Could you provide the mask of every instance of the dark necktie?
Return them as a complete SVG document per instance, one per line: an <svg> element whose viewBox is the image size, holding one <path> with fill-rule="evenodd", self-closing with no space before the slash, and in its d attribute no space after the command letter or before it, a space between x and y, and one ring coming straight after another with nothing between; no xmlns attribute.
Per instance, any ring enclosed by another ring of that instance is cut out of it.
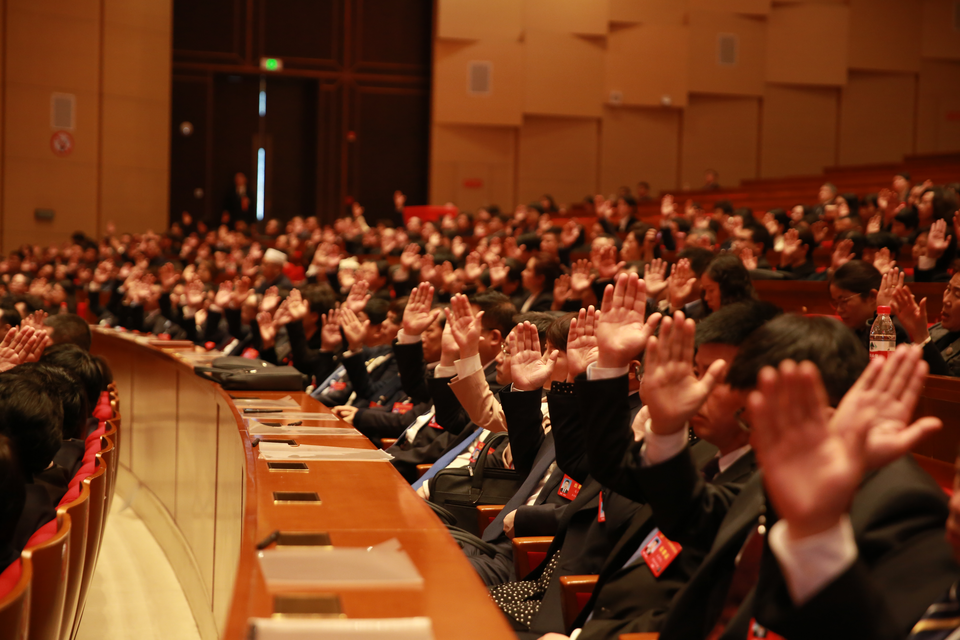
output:
<svg viewBox="0 0 960 640"><path fill-rule="evenodd" d="M702 469L702 474L707 482L712 482L716 476L720 473L720 457L714 457L706 463Z"/></svg>
<svg viewBox="0 0 960 640"><path fill-rule="evenodd" d="M930 606L912 630L908 640L947 640L960 626L960 604L957 597L958 584L954 583L942 598Z"/></svg>
<svg viewBox="0 0 960 640"><path fill-rule="evenodd" d="M524 482L514 496L505 506L498 516L485 530L482 537L485 541L490 542L498 537L503 531L503 520L506 515L525 504L556 457L552 434L548 435L539 459L535 464Z"/></svg>

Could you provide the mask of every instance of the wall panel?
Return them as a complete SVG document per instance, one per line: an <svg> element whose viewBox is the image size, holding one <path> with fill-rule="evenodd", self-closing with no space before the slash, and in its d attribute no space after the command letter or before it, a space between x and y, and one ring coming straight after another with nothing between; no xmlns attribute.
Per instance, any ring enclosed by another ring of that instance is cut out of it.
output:
<svg viewBox="0 0 960 640"><path fill-rule="evenodd" d="M606 2L596 0L513 0L519 4L522 1L524 9L523 22L525 29L544 30L559 33L571 33L591 35L605 35L607 31L608 7Z"/></svg>
<svg viewBox="0 0 960 640"><path fill-rule="evenodd" d="M433 87L433 121L439 123L517 125L521 124L524 93L523 70L523 48L520 43L503 40L485 40L471 43L439 41L435 44ZM468 93L468 64L473 61L488 61L492 63L490 78L490 93L486 95L472 95Z"/></svg>
<svg viewBox="0 0 960 640"><path fill-rule="evenodd" d="M960 124L960 62L931 60L923 60L919 77L917 143L917 152L922 153L950 151L960 151L960 141L957 137L957 131Z"/></svg>
<svg viewBox="0 0 960 640"><path fill-rule="evenodd" d="M820 173L824 167L835 165L836 160L839 89L832 88L802 87L768 84L765 91L762 108L761 159L761 177L774 177Z"/></svg>
<svg viewBox="0 0 960 640"><path fill-rule="evenodd" d="M705 9L714 11L753 15L766 15L770 13L771 7L771 0L690 0L690 8L695 10L700 9Z"/></svg>
<svg viewBox="0 0 960 640"><path fill-rule="evenodd" d="M662 190L676 188L678 181L679 138L681 115L680 109L656 108L625 108L605 107L601 129L601 168L600 193L614 193L619 186L629 186L632 191L640 180L650 183L652 194Z"/></svg>
<svg viewBox="0 0 960 640"><path fill-rule="evenodd" d="M581 200L597 191L599 126L599 120L530 116L526 116L520 131L519 142L518 201L524 203L538 200L544 194L551 194L558 203L568 203Z"/></svg>
<svg viewBox="0 0 960 640"><path fill-rule="evenodd" d="M515 192L517 128L462 125L437 125L433 126L431 155L432 164L430 202L436 204L451 202L466 210L472 210L492 204L497 204L508 211L515 202Z"/></svg>
<svg viewBox="0 0 960 640"><path fill-rule="evenodd" d="M841 164L857 164L899 161L905 154L913 152L916 75L851 72L848 84L841 92L839 159Z"/></svg>
<svg viewBox="0 0 960 640"><path fill-rule="evenodd" d="M851 69L908 72L918 72L920 67L921 34L922 12L918 10L916 0L850 0L850 28L849 65Z"/></svg>
<svg viewBox="0 0 960 640"><path fill-rule="evenodd" d="M922 15L922 33L921 37L922 47L921 54L925 58L960 60L960 38L955 27L955 2L951 0L923 0Z"/></svg>
<svg viewBox="0 0 960 640"><path fill-rule="evenodd" d="M677 107L686 106L687 100L689 69L689 28L676 25L644 25L614 29L608 37L605 71L604 98L608 100L613 90L621 93L623 105L648 106L664 104L665 96L670 105Z"/></svg>
<svg viewBox="0 0 960 640"><path fill-rule="evenodd" d="M519 0L437 0L437 37L443 39L482 39L487 38L509 40L516 40L522 35L524 3Z"/></svg>
<svg viewBox="0 0 960 640"><path fill-rule="evenodd" d="M600 117L604 74L604 49L601 42L570 34L565 34L529 29L525 37L523 60L524 114Z"/></svg>
<svg viewBox="0 0 960 640"><path fill-rule="evenodd" d="M844 85L847 77L849 29L849 6L810 3L791 5L775 5L769 17L767 37L766 81L780 83L831 85Z"/></svg>
<svg viewBox="0 0 960 640"><path fill-rule="evenodd" d="M704 10L690 12L690 64L689 87L690 91L706 93L759 96L763 93L764 66L766 43L766 21L755 18ZM737 62L731 65L721 64L719 60L719 37L731 34L737 38Z"/></svg>
<svg viewBox="0 0 960 640"><path fill-rule="evenodd" d="M689 0L608 0L608 14L610 22L681 25L685 22L688 8Z"/></svg>
<svg viewBox="0 0 960 640"><path fill-rule="evenodd" d="M683 187L696 188L703 184L703 172L709 168L718 171L720 185L737 185L741 179L754 178L757 174L757 151L760 110L758 99L691 95L689 104L684 114L683 127L681 183Z"/></svg>

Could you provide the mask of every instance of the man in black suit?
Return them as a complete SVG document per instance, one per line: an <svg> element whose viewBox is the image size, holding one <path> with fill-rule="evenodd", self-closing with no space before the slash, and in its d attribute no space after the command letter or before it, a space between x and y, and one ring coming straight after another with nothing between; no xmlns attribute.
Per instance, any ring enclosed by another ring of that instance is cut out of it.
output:
<svg viewBox="0 0 960 640"><path fill-rule="evenodd" d="M913 630L912 638L951 638L957 626L956 585L960 572L944 539L945 498L908 455L914 444L941 424L939 418L924 418L908 426L927 370L918 348L901 346L888 361L874 361L831 416L817 369L809 363L782 362L778 369L762 369L750 405L758 453L764 465L766 494L779 519L771 526L760 568L755 615L760 624L792 639L821 638L903 639ZM874 531L868 534L860 532L871 525Z"/></svg>
<svg viewBox="0 0 960 640"><path fill-rule="evenodd" d="M252 223L256 221L256 212L254 207L251 207L251 201L247 189L247 179L245 174L241 172L237 172L234 177L232 188L226 193L223 203L223 211L229 214L230 223L234 223L240 219L248 223Z"/></svg>

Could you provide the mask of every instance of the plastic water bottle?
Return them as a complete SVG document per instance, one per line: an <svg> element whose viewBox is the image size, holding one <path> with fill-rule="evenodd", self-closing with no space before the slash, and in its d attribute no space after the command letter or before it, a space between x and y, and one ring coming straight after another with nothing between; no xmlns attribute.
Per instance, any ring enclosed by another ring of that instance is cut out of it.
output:
<svg viewBox="0 0 960 640"><path fill-rule="evenodd" d="M893 353L896 347L896 334L893 322L890 316L891 310L890 306L878 306L877 311L877 316L870 330L869 343L869 355L871 360L878 358L886 359Z"/></svg>

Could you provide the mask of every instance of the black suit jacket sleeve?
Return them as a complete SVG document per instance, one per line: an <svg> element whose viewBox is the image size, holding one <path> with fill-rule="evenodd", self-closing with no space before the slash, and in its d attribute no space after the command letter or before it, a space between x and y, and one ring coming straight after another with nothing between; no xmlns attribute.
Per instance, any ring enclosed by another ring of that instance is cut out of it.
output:
<svg viewBox="0 0 960 640"><path fill-rule="evenodd" d="M515 537L542 536L553 536L557 534L560 519L564 516L567 505L556 503L546 503L532 506L524 505L517 509L514 522ZM551 487L552 491L556 493L556 487Z"/></svg>
<svg viewBox="0 0 960 640"><path fill-rule="evenodd" d="M510 391L506 389L500 391L499 397L507 425L515 469L522 475L526 476L532 468L538 452L544 440L543 419L541 408L541 391Z"/></svg>
<svg viewBox="0 0 960 640"><path fill-rule="evenodd" d="M932 341L924 345L922 356L929 366L929 375L951 376L952 374L948 365L940 352Z"/></svg>
<svg viewBox="0 0 960 640"><path fill-rule="evenodd" d="M459 435L471 422L468 415L459 402L449 385L451 378L434 378L428 378L429 391L434 402L436 420L439 426L454 435Z"/></svg>
<svg viewBox="0 0 960 640"><path fill-rule="evenodd" d="M787 589L779 564L769 548L765 549L757 587L756 616L762 625L793 640L842 640L855 637L859 640L903 640L928 606L941 597L960 576L960 572L944 539L944 524L947 514L945 498L912 460L901 459L877 474L875 479L866 481L855 499L850 513L856 535L859 557L851 567L800 607L794 605Z"/></svg>
<svg viewBox="0 0 960 640"><path fill-rule="evenodd" d="M584 484L590 473L590 462L587 453L587 440L580 413L580 401L575 395L550 392L547 396L552 430L554 437L558 466L575 481Z"/></svg>
<svg viewBox="0 0 960 640"><path fill-rule="evenodd" d="M580 401L580 415L589 416L586 443L590 474L603 485L636 502L647 503L647 497L639 478L640 464L639 450L641 445L635 442L630 424L629 385L627 376L603 380L587 381L584 375L575 382L576 395Z"/></svg>
<svg viewBox="0 0 960 640"><path fill-rule="evenodd" d="M328 377L336 367L334 359L335 353L310 348L302 322L297 320L287 324L287 333L291 348L291 353L293 364L298 370L307 375L315 376L318 384Z"/></svg>
<svg viewBox="0 0 960 640"><path fill-rule="evenodd" d="M366 366L366 360L367 356L363 349L340 360L345 368L351 384L359 399L371 398L373 391L373 384L367 371Z"/></svg>
<svg viewBox="0 0 960 640"><path fill-rule="evenodd" d="M426 365L423 355L422 342L407 344L401 344L395 340L392 346L397 364L403 391L416 403L426 403L432 400L426 377Z"/></svg>
<svg viewBox="0 0 960 640"><path fill-rule="evenodd" d="M229 333L235 338L242 341L245 336L242 323L242 315L240 309L226 308L224 314L227 321Z"/></svg>

